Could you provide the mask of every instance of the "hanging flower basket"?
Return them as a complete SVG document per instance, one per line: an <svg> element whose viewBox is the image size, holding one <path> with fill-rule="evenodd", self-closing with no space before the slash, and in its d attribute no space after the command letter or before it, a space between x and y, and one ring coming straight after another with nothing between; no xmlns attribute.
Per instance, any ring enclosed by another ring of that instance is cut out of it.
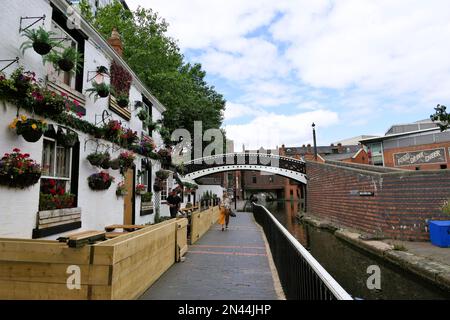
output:
<svg viewBox="0 0 450 320"><path fill-rule="evenodd" d="M12 129L15 129L17 134L22 136L26 141L33 143L39 141L43 134L47 128L47 125L45 121L38 120L30 118L29 119L23 115L13 120L9 127Z"/></svg>
<svg viewBox="0 0 450 320"><path fill-rule="evenodd" d="M66 109L66 100L63 96L56 93L47 89L43 89L36 87L31 93L32 101L32 105L37 114L48 116L52 116L60 114Z"/></svg>
<svg viewBox="0 0 450 320"><path fill-rule="evenodd" d="M92 87L92 88L87 89L86 92L90 92L89 95L90 97L93 93L97 97L104 98L110 95L110 86L104 82L100 83L94 81L91 83Z"/></svg>
<svg viewBox="0 0 450 320"><path fill-rule="evenodd" d="M124 196L128 194L127 189L126 191L126 187L123 181L119 183L116 190L116 195L119 196Z"/></svg>
<svg viewBox="0 0 450 320"><path fill-rule="evenodd" d="M119 160L120 166L123 171L124 172L133 166L135 158L135 157L134 153L126 151L121 153L118 158Z"/></svg>
<svg viewBox="0 0 450 320"><path fill-rule="evenodd" d="M169 176L170 175L170 171L166 170L158 170L156 173L156 177L161 180L166 180Z"/></svg>
<svg viewBox="0 0 450 320"><path fill-rule="evenodd" d="M101 153L99 152L96 152L92 153L87 156L87 160L89 161L91 165L99 167L109 166L110 156L108 152Z"/></svg>
<svg viewBox="0 0 450 320"><path fill-rule="evenodd" d="M78 135L74 131L67 129L67 131L65 134L59 127L58 131L56 141L57 139L58 145L60 145L68 148L72 148L78 141Z"/></svg>
<svg viewBox="0 0 450 320"><path fill-rule="evenodd" d="M44 62L51 62L57 71L76 72L77 68L82 67L83 56L75 48L70 46L66 48L60 53L56 51L53 51L44 57Z"/></svg>
<svg viewBox="0 0 450 320"><path fill-rule="evenodd" d="M156 182L156 180L153 186L153 188L154 192L158 192L162 191L164 186L163 185L161 182Z"/></svg>
<svg viewBox="0 0 450 320"><path fill-rule="evenodd" d="M147 189L145 185L141 184L137 184L135 188L135 191L137 195L142 195L146 193L147 192L146 188Z"/></svg>
<svg viewBox="0 0 450 320"><path fill-rule="evenodd" d="M23 32L23 35L29 39L22 43L21 48L22 52L32 47L36 53L41 55L45 55L49 53L53 47L58 47L61 45L52 37L56 37L56 33L52 32L48 32L42 27L35 29L28 29Z"/></svg>
<svg viewBox="0 0 450 320"><path fill-rule="evenodd" d="M105 190L109 189L111 185L114 180L114 177L110 176L107 172L101 172L99 173L95 173L88 177L88 183L89 187L93 190Z"/></svg>
<svg viewBox="0 0 450 320"><path fill-rule="evenodd" d="M14 188L25 188L35 184L39 181L41 174L41 170L39 165L34 160L30 159L30 155L20 153L20 149L15 148L12 153L5 153L0 162L0 184Z"/></svg>
<svg viewBox="0 0 450 320"><path fill-rule="evenodd" d="M109 167L113 170L119 170L120 168L120 161L117 157L116 159L114 159L110 161L109 162Z"/></svg>

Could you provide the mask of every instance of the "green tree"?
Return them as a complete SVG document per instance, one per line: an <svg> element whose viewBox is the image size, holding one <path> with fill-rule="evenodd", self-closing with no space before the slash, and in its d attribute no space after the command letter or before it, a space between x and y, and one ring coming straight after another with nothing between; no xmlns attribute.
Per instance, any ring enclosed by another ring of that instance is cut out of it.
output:
<svg viewBox="0 0 450 320"><path fill-rule="evenodd" d="M446 106L438 104L435 108L435 114L432 114L430 117L433 122L439 122L436 124L440 127L441 131L443 131L447 130L450 126L450 114L448 114L446 110Z"/></svg>
<svg viewBox="0 0 450 320"><path fill-rule="evenodd" d="M167 35L168 23L152 10L140 7L134 12L127 11L119 2L115 1L97 11L93 24L106 39L110 36L112 30L115 26L121 34L124 47L124 58L130 66L151 91L167 108L163 124L165 128L162 132L168 142L167 135L177 128L185 128L193 135L194 121L202 121L204 130L212 128L220 128L223 121L223 112L225 108L225 98L206 82L206 73L198 63L192 64L185 62L178 46L177 41Z"/></svg>

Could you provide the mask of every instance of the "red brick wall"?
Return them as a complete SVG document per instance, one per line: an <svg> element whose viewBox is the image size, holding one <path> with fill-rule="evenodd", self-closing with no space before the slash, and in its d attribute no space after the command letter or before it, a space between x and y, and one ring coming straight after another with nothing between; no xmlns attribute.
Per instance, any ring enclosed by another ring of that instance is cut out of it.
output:
<svg viewBox="0 0 450 320"><path fill-rule="evenodd" d="M440 209L446 199L450 199L450 170L444 170L432 172L390 170L393 172L383 173L357 169L365 166L351 165L355 168L350 168L337 164L324 164L312 162L307 162L307 174L308 178L307 193L307 209L309 213L325 218L340 225L357 229L370 234L391 238L410 240L429 240L427 224L427 219L445 219L450 220L450 216L442 214ZM352 195L352 191L369 191L374 192L374 197L365 197L357 195Z"/></svg>
<svg viewBox="0 0 450 320"><path fill-rule="evenodd" d="M397 148L386 150L384 150L384 160L385 166L390 167L395 167L394 160L394 154L397 153L417 151L427 150L441 148L445 148L447 162L446 162L448 168L450 168L450 158L449 154L450 142L443 142L445 143L426 144L428 145L413 146L401 148ZM406 166L398 167L399 168L407 170L415 170L416 167L418 167L422 170L441 170L440 165L446 163L440 163L438 164L419 164L410 166Z"/></svg>

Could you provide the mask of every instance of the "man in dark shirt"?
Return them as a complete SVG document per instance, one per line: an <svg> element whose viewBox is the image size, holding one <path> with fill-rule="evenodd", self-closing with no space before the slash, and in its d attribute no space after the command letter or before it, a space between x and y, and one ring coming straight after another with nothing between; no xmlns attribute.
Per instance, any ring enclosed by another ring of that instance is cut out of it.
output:
<svg viewBox="0 0 450 320"><path fill-rule="evenodd" d="M180 197L176 194L175 190L172 190L167 198L167 202L169 205L171 218L175 218L180 208L180 205L182 201Z"/></svg>

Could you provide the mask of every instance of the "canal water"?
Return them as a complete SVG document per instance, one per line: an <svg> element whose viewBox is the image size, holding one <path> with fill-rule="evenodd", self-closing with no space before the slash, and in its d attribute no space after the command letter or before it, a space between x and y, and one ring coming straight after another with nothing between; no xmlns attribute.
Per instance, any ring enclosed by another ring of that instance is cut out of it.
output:
<svg viewBox="0 0 450 320"><path fill-rule="evenodd" d="M444 291L413 274L402 269L372 254L366 252L334 236L330 231L317 228L307 224L300 223L296 217L299 207L298 203L293 201L274 202L262 203L289 231L319 262L336 280L350 294L355 298L370 299L450 299L450 293ZM381 271L381 290L367 288L367 280L370 275L367 271L368 267L374 265L379 266Z"/></svg>

